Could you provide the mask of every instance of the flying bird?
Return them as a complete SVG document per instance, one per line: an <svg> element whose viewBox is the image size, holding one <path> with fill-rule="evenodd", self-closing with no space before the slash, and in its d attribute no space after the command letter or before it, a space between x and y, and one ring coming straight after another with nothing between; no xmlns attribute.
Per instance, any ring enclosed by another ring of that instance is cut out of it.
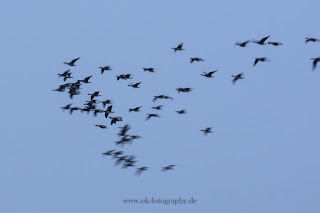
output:
<svg viewBox="0 0 320 213"><path fill-rule="evenodd" d="M105 112L105 117L108 118L108 116L110 113L114 113L112 110L113 105L109 105L111 106L108 106L107 110Z"/></svg>
<svg viewBox="0 0 320 213"><path fill-rule="evenodd" d="M175 111L179 114L186 114L186 110L179 110L181 111Z"/></svg>
<svg viewBox="0 0 320 213"><path fill-rule="evenodd" d="M135 111L133 112L139 112L141 107L143 106L141 106L139 107L133 108L129 108L129 112Z"/></svg>
<svg viewBox="0 0 320 213"><path fill-rule="evenodd" d="M192 91L192 88L177 88L176 91L177 89L178 93L183 92L188 92Z"/></svg>
<svg viewBox="0 0 320 213"><path fill-rule="evenodd" d="M174 48L170 48L174 50L174 52L179 51L181 51L186 50L182 48L183 44L183 42L181 43L176 47Z"/></svg>
<svg viewBox="0 0 320 213"><path fill-rule="evenodd" d="M91 95L91 100L95 99L93 98L95 97L102 96L98 94L101 92L99 91L97 91L91 94L87 94L90 95Z"/></svg>
<svg viewBox="0 0 320 213"><path fill-rule="evenodd" d="M194 58L190 58L190 63L193 63L194 61L198 62L202 62L200 61L204 62L205 61L201 58L195 57Z"/></svg>
<svg viewBox="0 0 320 213"><path fill-rule="evenodd" d="M101 74L103 74L105 70L106 71L110 71L113 69L109 66L104 66L106 67L99 67L101 70Z"/></svg>
<svg viewBox="0 0 320 213"><path fill-rule="evenodd" d="M234 84L240 79L244 79L244 74L242 73L238 73L240 74L233 76L235 75L230 76L234 78L232 81L233 85Z"/></svg>
<svg viewBox="0 0 320 213"><path fill-rule="evenodd" d="M137 82L139 83L132 84L132 83L127 86L130 86L134 88L140 88L139 85L143 82Z"/></svg>
<svg viewBox="0 0 320 213"><path fill-rule="evenodd" d="M248 41L240 42L236 42L235 45L238 46L242 47L246 47L248 43L249 43L253 40L246 40Z"/></svg>
<svg viewBox="0 0 320 213"><path fill-rule="evenodd" d="M163 106L164 105L158 105L160 106L153 107L151 108L157 110L161 110Z"/></svg>
<svg viewBox="0 0 320 213"><path fill-rule="evenodd" d="M154 102L158 99L169 99L173 100L173 98L169 96L164 95L160 95L158 96L154 96L153 102Z"/></svg>
<svg viewBox="0 0 320 213"><path fill-rule="evenodd" d="M60 108L64 110L62 111L68 110L71 108L69 107L73 104L69 104L63 107Z"/></svg>
<svg viewBox="0 0 320 213"><path fill-rule="evenodd" d="M105 129L108 128L104 125L94 125L102 129Z"/></svg>
<svg viewBox="0 0 320 213"><path fill-rule="evenodd" d="M139 169L138 167L135 174L139 176L140 176L142 172L147 170L150 168L148 167L140 167Z"/></svg>
<svg viewBox="0 0 320 213"><path fill-rule="evenodd" d="M116 122L121 121L122 121L122 117L118 117L120 116L116 117L109 117L111 120L111 125L116 124Z"/></svg>
<svg viewBox="0 0 320 213"><path fill-rule="evenodd" d="M146 119L147 120L148 120L152 117L161 117L157 114L146 114L148 115Z"/></svg>
<svg viewBox="0 0 320 213"><path fill-rule="evenodd" d="M169 165L165 167L162 167L162 171L164 171L173 170L175 166L176 165Z"/></svg>
<svg viewBox="0 0 320 213"><path fill-rule="evenodd" d="M315 38L311 38L307 37L305 40L306 45L308 42L320 42L320 39Z"/></svg>
<svg viewBox="0 0 320 213"><path fill-rule="evenodd" d="M208 127L205 129L199 131L203 131L206 136L208 133L214 133L211 131L212 127Z"/></svg>
<svg viewBox="0 0 320 213"><path fill-rule="evenodd" d="M156 68L143 68L144 71L147 72L145 71L152 72L154 73L155 72L154 69Z"/></svg>
<svg viewBox="0 0 320 213"><path fill-rule="evenodd" d="M214 76L212 76L214 73L218 71L219 70L215 70L213 71L206 73L208 72L202 72L204 73L199 75L201 75L208 78L214 78Z"/></svg>
<svg viewBox="0 0 320 213"><path fill-rule="evenodd" d="M313 60L312 66L313 70L315 70L318 62L320 61L320 57L316 57L318 58L311 58L311 60Z"/></svg>
<svg viewBox="0 0 320 213"><path fill-rule="evenodd" d="M115 150L111 150L107 151L101 154L104 156L111 156L112 155L114 151L117 151Z"/></svg>
<svg viewBox="0 0 320 213"><path fill-rule="evenodd" d="M80 81L84 83L92 83L88 81L90 80L89 79L93 76L92 75L85 78L86 79L80 80Z"/></svg>
<svg viewBox="0 0 320 213"><path fill-rule="evenodd" d="M274 46L278 46L283 45L282 43L278 42L268 42L268 44L270 44Z"/></svg>
<svg viewBox="0 0 320 213"><path fill-rule="evenodd" d="M68 62L64 62L64 64L66 64L70 66L77 66L73 64L75 63L75 62L81 58L79 56L78 58L71 60L73 61Z"/></svg>
<svg viewBox="0 0 320 213"><path fill-rule="evenodd" d="M255 60L253 66L255 66L259 61L264 62L271 61L269 59L265 57L260 57L262 58L255 58Z"/></svg>
<svg viewBox="0 0 320 213"><path fill-rule="evenodd" d="M268 37L265 37L260 40L255 40L251 42L256 43L260 45L265 45L266 44L265 41L271 36L266 36Z"/></svg>
<svg viewBox="0 0 320 213"><path fill-rule="evenodd" d="M103 103L103 107L104 109L107 104L111 104L111 100L108 99L104 101L101 101L102 105Z"/></svg>

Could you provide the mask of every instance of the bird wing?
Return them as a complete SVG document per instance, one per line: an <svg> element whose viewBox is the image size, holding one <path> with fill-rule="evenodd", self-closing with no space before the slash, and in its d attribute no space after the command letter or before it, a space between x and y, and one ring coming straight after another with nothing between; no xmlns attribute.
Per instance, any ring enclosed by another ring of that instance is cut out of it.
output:
<svg viewBox="0 0 320 213"><path fill-rule="evenodd" d="M259 41L262 43L266 41L270 36L268 36L263 38Z"/></svg>

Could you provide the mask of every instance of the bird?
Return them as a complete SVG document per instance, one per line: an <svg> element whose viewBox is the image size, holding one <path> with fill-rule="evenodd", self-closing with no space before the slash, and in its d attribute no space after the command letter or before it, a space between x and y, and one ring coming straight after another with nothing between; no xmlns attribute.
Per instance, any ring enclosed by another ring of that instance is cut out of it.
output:
<svg viewBox="0 0 320 213"><path fill-rule="evenodd" d="M80 80L80 81L84 83L92 83L88 81L90 80L89 79L93 76L92 75L85 78L86 79Z"/></svg>
<svg viewBox="0 0 320 213"><path fill-rule="evenodd" d="M147 120L148 120L152 117L161 117L157 114L146 114L148 115L146 119Z"/></svg>
<svg viewBox="0 0 320 213"><path fill-rule="evenodd" d="M157 110L161 110L163 106L164 105L158 105L160 106L153 107L151 108Z"/></svg>
<svg viewBox="0 0 320 213"><path fill-rule="evenodd" d="M102 129L105 129L108 128L104 125L94 125Z"/></svg>
<svg viewBox="0 0 320 213"><path fill-rule="evenodd" d="M162 167L162 171L174 170L172 169L177 165L167 165L169 166Z"/></svg>
<svg viewBox="0 0 320 213"><path fill-rule="evenodd" d="M73 112L73 111L78 110L82 110L78 107L71 107L70 106L69 111L70 116Z"/></svg>
<svg viewBox="0 0 320 213"><path fill-rule="evenodd" d="M140 167L139 169L138 167L135 174L139 176L140 176L142 172L147 170L150 168L148 167Z"/></svg>
<svg viewBox="0 0 320 213"><path fill-rule="evenodd" d="M160 95L158 96L154 96L153 102L154 102L158 99L169 99L173 100L173 98L169 96L164 95Z"/></svg>
<svg viewBox="0 0 320 213"><path fill-rule="evenodd" d="M111 104L111 100L107 99L108 100L102 101L99 102L103 104L103 107L104 109L107 104Z"/></svg>
<svg viewBox="0 0 320 213"><path fill-rule="evenodd" d="M95 99L93 98L95 97L102 96L98 94L101 92L99 91L97 91L91 94L87 94L90 95L91 95L91 100Z"/></svg>
<svg viewBox="0 0 320 213"><path fill-rule="evenodd" d="M145 72L147 71L150 72L154 72L152 73L156 72L153 70L156 68L142 68Z"/></svg>
<svg viewBox="0 0 320 213"><path fill-rule="evenodd" d="M314 61L313 62L312 66L313 70L315 70L318 62L320 61L320 57L316 57L318 58L313 58L309 59Z"/></svg>
<svg viewBox="0 0 320 213"><path fill-rule="evenodd" d="M306 37L305 41L306 45L308 42L320 42L320 39L314 38L312 38Z"/></svg>
<svg viewBox="0 0 320 213"><path fill-rule="evenodd" d="M278 46L283 45L282 43L278 42L268 42L268 44L270 44L274 46Z"/></svg>
<svg viewBox="0 0 320 213"><path fill-rule="evenodd" d="M99 67L101 70L101 74L105 73L103 72L105 71L109 71L113 69L109 66L104 66L106 67Z"/></svg>
<svg viewBox="0 0 320 213"><path fill-rule="evenodd" d="M132 79L131 76L131 74L122 74L118 76L116 76L117 80L124 79L122 80Z"/></svg>
<svg viewBox="0 0 320 213"><path fill-rule="evenodd" d="M107 151L101 154L104 156L108 156L112 155L114 151L117 151L115 150L111 150Z"/></svg>
<svg viewBox="0 0 320 213"><path fill-rule="evenodd" d="M181 51L186 50L182 48L183 44L183 42L181 43L176 47L174 48L170 48L174 50L174 52L179 51Z"/></svg>
<svg viewBox="0 0 320 213"><path fill-rule="evenodd" d="M194 58L190 58L190 63L193 63L194 61L198 62L202 62L200 61L204 62L205 61L201 58L195 57Z"/></svg>
<svg viewBox="0 0 320 213"><path fill-rule="evenodd" d="M177 111L174 112L177 112L179 114L186 114L186 110L181 110Z"/></svg>
<svg viewBox="0 0 320 213"><path fill-rule="evenodd" d="M235 45L238 46L242 47L246 47L248 43L249 43L253 40L246 40L248 41L240 42L236 42Z"/></svg>
<svg viewBox="0 0 320 213"><path fill-rule="evenodd" d="M138 106L140 107L130 108L129 107L129 112L135 111L133 112L139 112L141 107L143 106Z"/></svg>
<svg viewBox="0 0 320 213"><path fill-rule="evenodd" d="M268 37L265 37L260 40L255 40L251 42L256 43L260 45L265 45L266 44L265 41L271 36L266 36Z"/></svg>
<svg viewBox="0 0 320 213"><path fill-rule="evenodd" d="M139 83L132 84L132 83L127 86L130 86L134 88L140 88L139 85L143 82L137 82Z"/></svg>
<svg viewBox="0 0 320 213"><path fill-rule="evenodd" d="M259 61L264 62L271 61L267 58L265 57L261 57L259 58L255 58L255 60L253 66L255 66Z"/></svg>
<svg viewBox="0 0 320 213"><path fill-rule="evenodd" d="M240 79L244 79L244 74L242 73L238 73L240 74L230 76L235 78L232 80L233 85L234 84Z"/></svg>
<svg viewBox="0 0 320 213"><path fill-rule="evenodd" d="M121 121L122 121L122 117L118 117L120 116L116 117L109 117L111 120L111 125L116 124L116 122Z"/></svg>
<svg viewBox="0 0 320 213"><path fill-rule="evenodd" d="M199 75L201 75L208 78L214 78L214 76L212 76L214 73L218 71L219 70L215 70L213 71L206 73L208 72L202 72L204 73Z"/></svg>
<svg viewBox="0 0 320 213"><path fill-rule="evenodd" d="M192 91L192 88L177 88L176 91L177 89L178 93L183 92L188 92Z"/></svg>
<svg viewBox="0 0 320 213"><path fill-rule="evenodd" d="M69 68L68 70L67 70L61 74L56 74L60 77L64 77L69 75L70 73L71 75L70 70Z"/></svg>
<svg viewBox="0 0 320 213"><path fill-rule="evenodd" d="M211 128L212 130L212 127L208 127L205 129L199 131L203 131L206 136L208 133L212 133Z"/></svg>
<svg viewBox="0 0 320 213"><path fill-rule="evenodd" d="M75 62L81 58L79 56L78 58L71 60L73 61L68 62L64 62L64 64L66 64L70 66L77 66L73 64L75 63Z"/></svg>
<svg viewBox="0 0 320 213"><path fill-rule="evenodd" d="M109 105L111 106L108 106L107 110L105 110L105 117L108 118L108 116L110 113L114 113L112 110L113 105Z"/></svg>
<svg viewBox="0 0 320 213"><path fill-rule="evenodd" d="M126 136L127 131L130 130L131 127L127 124L126 125L122 127L117 127L121 129L120 133L117 135L122 136Z"/></svg>
<svg viewBox="0 0 320 213"><path fill-rule="evenodd" d="M63 107L60 108L64 110L63 111L70 109L70 106L73 104L69 104Z"/></svg>

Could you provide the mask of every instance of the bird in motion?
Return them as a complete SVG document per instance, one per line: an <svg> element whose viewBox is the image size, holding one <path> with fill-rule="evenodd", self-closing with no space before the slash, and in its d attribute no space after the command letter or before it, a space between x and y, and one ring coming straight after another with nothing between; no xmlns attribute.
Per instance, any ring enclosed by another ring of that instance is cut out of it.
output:
<svg viewBox="0 0 320 213"><path fill-rule="evenodd" d="M129 107L129 112L133 112L131 111L135 112L139 112L141 107L143 106L138 106L140 107L130 108Z"/></svg>
<svg viewBox="0 0 320 213"><path fill-rule="evenodd" d="M179 114L186 114L186 110L181 110L177 111L174 112L177 112Z"/></svg>
<svg viewBox="0 0 320 213"><path fill-rule="evenodd" d="M91 96L91 100L95 99L93 98L95 97L102 96L98 94L101 92L99 91L97 91L91 94L87 94Z"/></svg>
<svg viewBox="0 0 320 213"><path fill-rule="evenodd" d="M140 88L139 85L143 82L137 82L139 83L132 84L132 83L127 86L130 86L134 88Z"/></svg>
<svg viewBox="0 0 320 213"><path fill-rule="evenodd" d="M144 71L146 72L146 71L154 73L155 71L154 72L155 68L151 68L153 67L149 68L143 68Z"/></svg>
<svg viewBox="0 0 320 213"><path fill-rule="evenodd" d="M113 69L109 66L104 66L106 67L99 67L101 70L101 74L103 74L105 70L106 71L110 71Z"/></svg>
<svg viewBox="0 0 320 213"><path fill-rule="evenodd" d="M103 105L103 107L104 109L107 104L111 104L111 100L108 99L104 101L100 101Z"/></svg>
<svg viewBox="0 0 320 213"><path fill-rule="evenodd" d="M219 70L215 70L213 71L206 73L208 72L202 72L204 73L199 75L201 75L208 78L214 78L214 76L212 76L214 73L218 71Z"/></svg>
<svg viewBox="0 0 320 213"><path fill-rule="evenodd" d="M278 42L269 42L267 43L274 46L278 46L283 45L282 43Z"/></svg>
<svg viewBox="0 0 320 213"><path fill-rule="evenodd" d="M115 150L109 150L101 154L104 156L111 156L112 155L114 151L117 151Z"/></svg>
<svg viewBox="0 0 320 213"><path fill-rule="evenodd" d="M254 40L251 42L256 43L260 45L265 45L266 44L265 41L271 36L266 36L268 37L265 37L260 40Z"/></svg>
<svg viewBox="0 0 320 213"><path fill-rule="evenodd" d="M169 96L164 95L160 95L158 96L154 96L153 102L154 102L158 99L169 99L173 100L173 98Z"/></svg>
<svg viewBox="0 0 320 213"><path fill-rule="evenodd" d="M199 131L203 131L205 136L206 135L209 133L214 133L211 131L212 127L208 127L202 130Z"/></svg>
<svg viewBox="0 0 320 213"><path fill-rule="evenodd" d="M178 93L183 92L188 92L192 91L192 88L177 88L176 91L177 89Z"/></svg>
<svg viewBox="0 0 320 213"><path fill-rule="evenodd" d="M240 42L236 42L235 45L238 46L242 47L246 47L248 43L249 43L253 40L246 40L248 41Z"/></svg>
<svg viewBox="0 0 320 213"><path fill-rule="evenodd" d="M119 121L122 121L122 117L116 116L118 117L109 117L111 120L111 125L115 124Z"/></svg>
<svg viewBox="0 0 320 213"><path fill-rule="evenodd" d="M111 106L108 106L107 110L105 110L105 117L108 118L108 115L115 112L112 111L112 109L113 105L109 105Z"/></svg>
<svg viewBox="0 0 320 213"><path fill-rule="evenodd" d="M152 117L159 117L157 118L161 117L157 114L147 114L147 116L146 120L148 120Z"/></svg>
<svg viewBox="0 0 320 213"><path fill-rule="evenodd" d="M320 57L316 57L318 58L311 58L312 62L313 60L312 66L313 70L315 70L318 62L320 61Z"/></svg>
<svg viewBox="0 0 320 213"><path fill-rule="evenodd" d="M157 110L161 110L163 106L164 105L158 105L160 106L153 107L151 108Z"/></svg>
<svg viewBox="0 0 320 213"><path fill-rule="evenodd" d="M139 176L140 176L142 172L147 170L150 168L148 167L140 167L139 169L138 167L135 174Z"/></svg>
<svg viewBox="0 0 320 213"><path fill-rule="evenodd" d="M104 125L94 125L102 129L106 129L108 127Z"/></svg>
<svg viewBox="0 0 320 213"><path fill-rule="evenodd" d="M71 108L69 107L73 104L69 104L63 107L60 108L64 110L62 111L68 110Z"/></svg>
<svg viewBox="0 0 320 213"><path fill-rule="evenodd" d="M192 63L196 61L197 62L204 62L204 60L203 59L198 57L193 57L195 58L190 58L190 63Z"/></svg>
<svg viewBox="0 0 320 213"><path fill-rule="evenodd" d="M124 79L122 80L132 79L131 76L131 74L122 74L118 76L116 76L117 80Z"/></svg>
<svg viewBox="0 0 320 213"><path fill-rule="evenodd" d="M242 73L238 73L240 74L230 76L233 77L232 83L234 84L240 79L244 79L244 74Z"/></svg>
<svg viewBox="0 0 320 213"><path fill-rule="evenodd" d="M170 48L174 50L174 52L179 51L181 51L186 50L182 48L183 44L183 42L181 43L176 47L172 48Z"/></svg>
<svg viewBox="0 0 320 213"><path fill-rule="evenodd" d="M73 61L68 62L64 62L64 64L66 64L70 66L77 66L74 64L78 59L79 61L80 57L77 58L72 60Z"/></svg>
<svg viewBox="0 0 320 213"><path fill-rule="evenodd" d="M93 75L89 76L85 78L82 80L80 80L80 82L87 83L92 83L88 81L90 80L90 79L92 76Z"/></svg>
<svg viewBox="0 0 320 213"><path fill-rule="evenodd" d="M320 42L320 39L314 38L312 38L306 37L305 41L306 45L308 42Z"/></svg>
<svg viewBox="0 0 320 213"><path fill-rule="evenodd" d="M160 171L164 171L173 170L176 165L169 165L161 168L163 169Z"/></svg>
<svg viewBox="0 0 320 213"><path fill-rule="evenodd" d="M265 57L261 57L259 58L255 58L255 60L253 66L255 66L259 61L262 62L266 62L271 60Z"/></svg>

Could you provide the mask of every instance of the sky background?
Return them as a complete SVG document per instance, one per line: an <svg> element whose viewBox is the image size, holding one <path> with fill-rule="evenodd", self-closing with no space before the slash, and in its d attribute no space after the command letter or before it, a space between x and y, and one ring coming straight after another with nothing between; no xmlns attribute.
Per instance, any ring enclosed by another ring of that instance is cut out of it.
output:
<svg viewBox="0 0 320 213"><path fill-rule="evenodd" d="M282 212L299 213L316 213L320 211L319 203L320 193L319 175L320 67L312 72L310 58L320 56L320 43L304 43L305 37L319 37L319 1L258 1L164 0L160 1L140 0L93 0L17 1L1 0L0 7L1 108L0 179L0 212L12 213L103 212L161 212L278 213ZM134 175L134 168L124 169L114 166L114 161L107 157L102 157L101 153L114 148L118 127L127 123L133 126L129 133L144 136L139 140L123 148L126 154L137 155L137 166L150 166L150 170L138 177ZM79 107L90 97L86 94L101 90L100 100L109 99L113 101L115 114L124 117L124 122L111 127L102 114L97 117L76 111L71 116L59 108L70 103ZM70 82L92 75L91 84L83 85L82 94L70 100L67 93L52 92L64 81L56 75L70 68L62 63L77 57L82 57L71 70L74 77ZM145 199L162 199L196 199L198 203L193 205L133 204L123 204L124 199ZM269 35L269 41L279 41L285 45L278 47L249 44L247 48L234 47L234 42L261 38ZM165 106L159 113L161 117L145 121L146 114L152 112L151 107L160 104ZM115 76L123 73L133 73L133 80L116 81ZM152 104L153 95L168 94L175 100L160 100ZM270 57L271 62L252 66L255 57ZM231 75L245 72L245 78L232 85ZM201 72L219 69L212 79L203 78ZM175 89L179 87L195 88L191 93L178 94ZM174 53L171 48L176 46L183 41L186 51ZM114 69L101 75L98 66L111 65ZM160 172L161 167L171 164L177 165L174 171ZM189 57L202 57L206 62L189 64ZM213 126L214 133L205 136L198 130ZM131 88L126 84L142 81L140 90ZM141 67L156 67L156 73L144 73ZM128 113L128 108L143 106L140 113ZM173 111L187 108L187 114L179 116ZM98 129L94 124L107 124L107 130Z"/></svg>

